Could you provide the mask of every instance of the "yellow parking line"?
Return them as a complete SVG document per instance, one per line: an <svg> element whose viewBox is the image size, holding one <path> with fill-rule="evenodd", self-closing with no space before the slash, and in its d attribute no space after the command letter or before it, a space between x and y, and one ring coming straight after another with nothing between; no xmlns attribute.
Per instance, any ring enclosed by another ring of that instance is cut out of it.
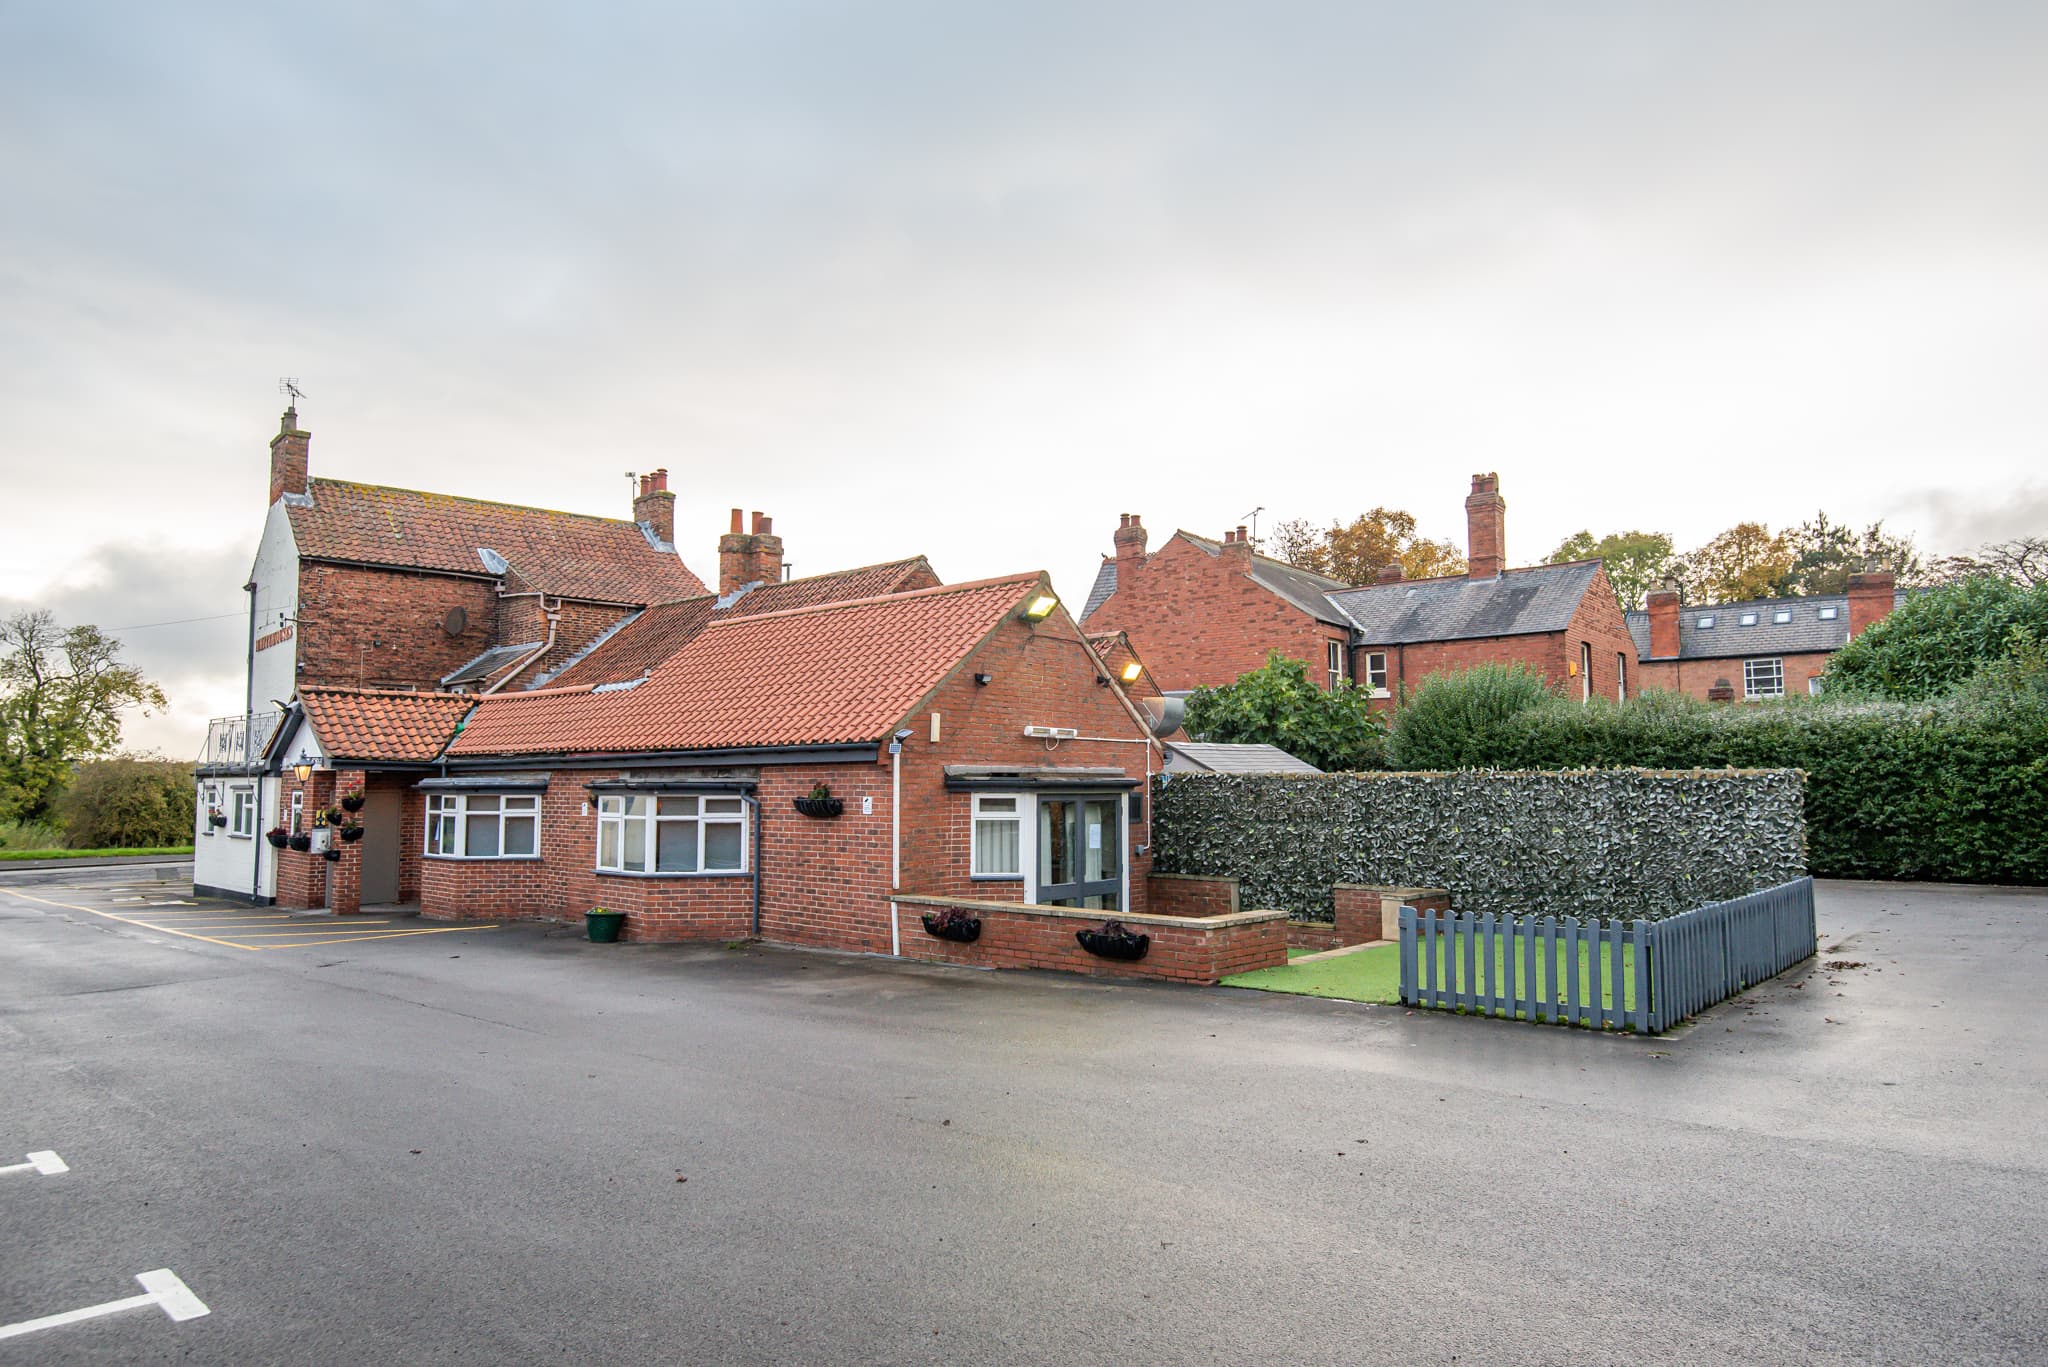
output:
<svg viewBox="0 0 2048 1367"><path fill-rule="evenodd" d="M161 926L152 925L147 922L90 907L58 902L10 889L0 889L10 896L57 908L75 910L107 919L196 940L254 952L256 947L237 944L230 941Z"/></svg>
<svg viewBox="0 0 2048 1367"><path fill-rule="evenodd" d="M392 938L460 932L474 930L493 930L499 928L496 924L482 924L387 932L364 935L269 944L237 946L257 951L345 943L357 940L380 938Z"/></svg>
<svg viewBox="0 0 2048 1367"><path fill-rule="evenodd" d="M312 918L218 918L207 921L188 921L171 923L181 928L192 927L212 927L236 925L249 925L267 929L286 929L284 922L299 921L302 925ZM340 926L361 925L381 925L390 923L388 919L372 919L359 921L351 920L338 922ZM319 918L323 924L317 928L329 928L328 918Z"/></svg>

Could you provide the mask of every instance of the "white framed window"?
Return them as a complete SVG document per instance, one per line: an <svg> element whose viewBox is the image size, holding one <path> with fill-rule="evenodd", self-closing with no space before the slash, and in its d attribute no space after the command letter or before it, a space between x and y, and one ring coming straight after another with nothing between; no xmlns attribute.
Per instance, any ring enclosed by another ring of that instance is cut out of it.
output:
<svg viewBox="0 0 2048 1367"><path fill-rule="evenodd" d="M1789 624L1792 619L1792 613L1790 609L1778 609L1773 612L1772 619L1775 624Z"/></svg>
<svg viewBox="0 0 2048 1367"><path fill-rule="evenodd" d="M199 798L199 819L200 833L208 838L215 834L216 828L212 820L212 813L220 807L220 793L217 785L210 783L202 785Z"/></svg>
<svg viewBox="0 0 2048 1367"><path fill-rule="evenodd" d="M1326 660L1327 686L1329 691L1336 692L1346 677L1345 661L1346 647L1344 642L1333 640L1326 642Z"/></svg>
<svg viewBox="0 0 2048 1367"><path fill-rule="evenodd" d="M256 793L253 785L238 785L232 788L230 795L230 834L236 838L253 838L256 833Z"/></svg>
<svg viewBox="0 0 2048 1367"><path fill-rule="evenodd" d="M747 866L746 802L738 796L715 794L608 794L598 797L597 870L605 872L648 875L716 874L744 872Z"/></svg>
<svg viewBox="0 0 2048 1367"><path fill-rule="evenodd" d="M1807 683L1807 690L1810 696L1820 696L1824 690L1824 679L1820 676L1810 676Z"/></svg>
<svg viewBox="0 0 2048 1367"><path fill-rule="evenodd" d="M290 834L300 834L304 830L302 825L305 800L304 790L296 790L291 794L290 815L288 830Z"/></svg>
<svg viewBox="0 0 2048 1367"><path fill-rule="evenodd" d="M1745 612L1738 615L1738 625L1743 626L1755 626L1759 619L1757 612Z"/></svg>
<svg viewBox="0 0 2048 1367"><path fill-rule="evenodd" d="M1374 697L1384 697L1389 695L1387 654L1383 652L1369 652L1364 655L1364 682Z"/></svg>
<svg viewBox="0 0 2048 1367"><path fill-rule="evenodd" d="M1744 660L1744 690L1746 699L1775 698L1785 696L1782 660L1778 658Z"/></svg>
<svg viewBox="0 0 2048 1367"><path fill-rule="evenodd" d="M538 857L539 795L508 795L461 793L432 793L427 798L426 854L433 857L473 859L521 859Z"/></svg>
<svg viewBox="0 0 2048 1367"><path fill-rule="evenodd" d="M1581 679L1582 702L1590 702L1592 691L1591 669L1592 663L1592 648L1589 642L1582 642L1580 648L1580 656L1578 669Z"/></svg>
<svg viewBox="0 0 2048 1367"><path fill-rule="evenodd" d="M1627 698L1627 656L1625 652L1617 652L1617 691L1616 696L1618 702L1625 702Z"/></svg>
<svg viewBox="0 0 2048 1367"><path fill-rule="evenodd" d="M971 877L975 879L1019 879L1023 877L1022 836L1023 800L1015 795L976 795L972 798Z"/></svg>
<svg viewBox="0 0 2048 1367"><path fill-rule="evenodd" d="M1696 623L1697 628L1702 629L1712 629L1715 624L1715 617L1712 615L1702 615L1697 618Z"/></svg>
<svg viewBox="0 0 2048 1367"><path fill-rule="evenodd" d="M1829 605L1818 608L1818 620L1828 621L1835 620L1839 617L1839 607L1835 605Z"/></svg>

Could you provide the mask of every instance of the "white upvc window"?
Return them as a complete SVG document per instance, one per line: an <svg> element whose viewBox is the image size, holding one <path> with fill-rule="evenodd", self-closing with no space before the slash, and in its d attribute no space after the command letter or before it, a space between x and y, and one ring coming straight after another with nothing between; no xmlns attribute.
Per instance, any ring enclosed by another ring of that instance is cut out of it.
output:
<svg viewBox="0 0 2048 1367"><path fill-rule="evenodd" d="M211 814L220 807L220 791L217 785L210 782L201 786L198 806L199 828L202 836L212 837L216 830Z"/></svg>
<svg viewBox="0 0 2048 1367"><path fill-rule="evenodd" d="M426 854L434 857L473 859L522 859L538 857L539 796L468 793L432 793L427 800Z"/></svg>
<svg viewBox="0 0 2048 1367"><path fill-rule="evenodd" d="M1627 699L1627 654L1623 652L1617 652L1617 701L1624 703Z"/></svg>
<svg viewBox="0 0 2048 1367"><path fill-rule="evenodd" d="M1697 628L1702 629L1712 629L1715 624L1715 619L1713 615L1709 614L1699 616L1696 621Z"/></svg>
<svg viewBox="0 0 2048 1367"><path fill-rule="evenodd" d="M1785 696L1782 660L1778 658L1744 660L1745 698L1750 699L1774 698Z"/></svg>
<svg viewBox="0 0 2048 1367"><path fill-rule="evenodd" d="M231 789L230 822L230 834L237 838L253 838L256 832L256 793L253 785L237 785Z"/></svg>
<svg viewBox="0 0 2048 1367"><path fill-rule="evenodd" d="M1774 624L1789 624L1792 620L1792 611L1788 609L1777 609L1773 611L1772 618Z"/></svg>
<svg viewBox="0 0 2048 1367"><path fill-rule="evenodd" d="M1336 692L1346 677L1345 659L1346 646L1343 641L1331 640L1326 643L1327 669L1327 684L1329 691Z"/></svg>
<svg viewBox="0 0 2048 1367"><path fill-rule="evenodd" d="M1364 656L1364 671L1363 680L1370 693L1376 697L1389 697L1387 653L1383 652L1367 652Z"/></svg>
<svg viewBox="0 0 2048 1367"><path fill-rule="evenodd" d="M1738 620L1738 624L1742 626L1753 626L1757 624L1758 620L1758 614L1752 611L1739 614Z"/></svg>
<svg viewBox="0 0 2048 1367"><path fill-rule="evenodd" d="M740 796L720 794L648 794L602 794L598 801L597 870L607 872L648 875L719 874L744 872L747 867L747 836L745 802Z"/></svg>
<svg viewBox="0 0 2048 1367"><path fill-rule="evenodd" d="M1837 620L1839 614L1839 607L1834 605L1828 605L1818 608L1818 619L1825 621Z"/></svg>
<svg viewBox="0 0 2048 1367"><path fill-rule="evenodd" d="M1024 801L1016 795L978 795L974 795L971 846L971 877L977 879L1023 879L1022 841Z"/></svg>
<svg viewBox="0 0 2048 1367"><path fill-rule="evenodd" d="M1807 682L1807 689L1810 696L1820 696L1824 690L1824 680L1820 675L1810 676Z"/></svg>

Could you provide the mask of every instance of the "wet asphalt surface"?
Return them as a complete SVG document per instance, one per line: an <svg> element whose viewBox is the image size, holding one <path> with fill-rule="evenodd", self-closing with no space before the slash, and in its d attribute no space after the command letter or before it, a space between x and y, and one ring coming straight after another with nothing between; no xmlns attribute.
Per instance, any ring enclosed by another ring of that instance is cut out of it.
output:
<svg viewBox="0 0 2048 1367"><path fill-rule="evenodd" d="M0 1341L1 1363L1049 1362L2040 1362L2048 1358L2048 892L1823 884L1822 956L1658 1041L1248 993L941 969L779 949L600 946L535 925L327 943L324 934L220 944L92 915L155 901L147 870L0 873L0 1168L52 1149L68 1174L0 1173L0 1326L136 1294L135 1274L169 1267L212 1312L177 1324L149 1306Z"/></svg>

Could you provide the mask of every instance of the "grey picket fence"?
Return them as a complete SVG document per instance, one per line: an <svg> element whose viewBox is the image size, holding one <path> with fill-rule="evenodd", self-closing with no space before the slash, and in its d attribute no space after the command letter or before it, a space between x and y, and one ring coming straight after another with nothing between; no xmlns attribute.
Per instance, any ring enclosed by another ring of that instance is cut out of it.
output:
<svg viewBox="0 0 2048 1367"><path fill-rule="evenodd" d="M1817 943L1812 878L1803 878L1656 921L1460 914L1403 907L1400 918L1401 1000L1408 1005L1551 1023L1656 1033L1813 955Z"/></svg>

